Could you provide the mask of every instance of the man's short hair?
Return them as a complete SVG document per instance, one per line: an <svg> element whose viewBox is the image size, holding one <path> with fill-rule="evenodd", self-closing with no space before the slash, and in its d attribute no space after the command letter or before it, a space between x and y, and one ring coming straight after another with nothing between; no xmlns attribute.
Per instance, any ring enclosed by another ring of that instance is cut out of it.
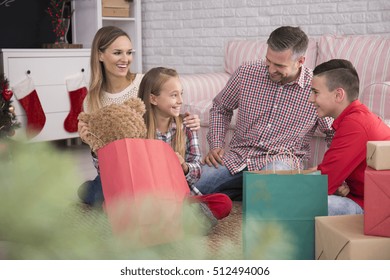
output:
<svg viewBox="0 0 390 280"><path fill-rule="evenodd" d="M348 99L351 102L359 98L359 77L357 72L355 68L350 61L343 59L333 59L316 66L313 72L314 76L326 76L326 84L329 90L332 91L337 88L342 88L346 91Z"/></svg>
<svg viewBox="0 0 390 280"><path fill-rule="evenodd" d="M287 50L291 48L294 59L298 58L300 56L304 56L307 49L309 40L307 35L298 27L287 26L283 26L274 30L270 35L267 41L268 46L274 51L280 52Z"/></svg>

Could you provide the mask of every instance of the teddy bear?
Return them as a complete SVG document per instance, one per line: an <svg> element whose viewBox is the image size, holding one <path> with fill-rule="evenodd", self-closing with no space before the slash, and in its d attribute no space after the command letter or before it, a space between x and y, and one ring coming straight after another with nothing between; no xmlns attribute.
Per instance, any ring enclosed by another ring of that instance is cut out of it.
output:
<svg viewBox="0 0 390 280"><path fill-rule="evenodd" d="M122 104L112 104L104 107L92 113L87 113L83 112L79 114L78 119L88 124L90 132L87 136L86 142L88 143L92 151L95 152L104 146L116 140L127 138L145 138L147 131L143 116L146 112L144 102L139 98L135 97L129 99Z"/></svg>

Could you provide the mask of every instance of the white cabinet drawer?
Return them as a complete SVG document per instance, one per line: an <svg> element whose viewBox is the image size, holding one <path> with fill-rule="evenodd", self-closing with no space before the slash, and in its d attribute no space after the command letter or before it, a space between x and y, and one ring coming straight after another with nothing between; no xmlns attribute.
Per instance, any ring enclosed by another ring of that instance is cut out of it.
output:
<svg viewBox="0 0 390 280"><path fill-rule="evenodd" d="M68 93L65 85L49 85L47 86L37 86L35 89L39 98L42 108L45 113L66 112L70 112L70 101ZM13 102L12 104L15 108L15 112L17 116L21 115L25 115L25 112L23 108L20 104L18 100L17 101L14 96L12 98Z"/></svg>
<svg viewBox="0 0 390 280"><path fill-rule="evenodd" d="M67 132L64 127L64 122L67 116L68 116L68 112L62 112L58 113L52 113L46 114L46 121L44 127L40 133L30 140L31 142L48 141L63 139L75 138L79 136L77 132L73 133ZM16 130L15 139L26 139L26 125L27 121L26 116L19 116L17 121L21 122L22 126L21 128Z"/></svg>
<svg viewBox="0 0 390 280"><path fill-rule="evenodd" d="M65 79L70 76L82 71L86 73L89 69L89 57L54 57L46 58L38 57L36 58L8 58L8 78L12 85L16 84L24 79L28 73L36 86L45 85L52 85L65 84Z"/></svg>
<svg viewBox="0 0 390 280"><path fill-rule="evenodd" d="M64 122L70 111L70 105L69 94L66 87L66 79L80 72L84 72L86 84L89 80L90 49L2 49L0 52L0 72L3 72L9 81L10 88L22 81L29 75L33 82L43 110L46 117L46 122L44 127L41 132L29 141L46 141L78 137L78 133L68 133L64 128ZM26 114L23 108L13 95L13 104L17 116L17 120L22 123L22 127L16 131L16 135L25 135L26 123Z"/></svg>

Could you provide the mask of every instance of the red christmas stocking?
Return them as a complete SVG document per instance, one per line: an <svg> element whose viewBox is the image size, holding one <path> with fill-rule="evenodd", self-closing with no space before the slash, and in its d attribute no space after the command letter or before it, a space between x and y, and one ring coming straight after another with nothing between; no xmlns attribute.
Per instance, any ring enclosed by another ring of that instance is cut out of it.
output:
<svg viewBox="0 0 390 280"><path fill-rule="evenodd" d="M26 133L28 138L32 138L36 136L42 130L44 126L46 121L46 117L43 110L33 82L31 78L27 77L26 79L13 87L13 91L16 98L24 109L26 113L27 118L27 122Z"/></svg>
<svg viewBox="0 0 390 280"><path fill-rule="evenodd" d="M71 106L70 111L64 122L64 126L65 130L71 133L73 132L77 132L77 128L78 122L77 118L82 110L82 106L84 98L87 94L87 90L85 81L84 76L81 72L77 74L72 76L66 79L66 84L69 95L70 101Z"/></svg>

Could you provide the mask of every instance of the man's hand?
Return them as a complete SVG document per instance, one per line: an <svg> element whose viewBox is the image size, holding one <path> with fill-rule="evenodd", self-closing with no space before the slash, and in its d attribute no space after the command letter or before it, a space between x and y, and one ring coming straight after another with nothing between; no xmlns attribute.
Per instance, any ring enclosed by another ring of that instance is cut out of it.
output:
<svg viewBox="0 0 390 280"><path fill-rule="evenodd" d="M200 120L199 116L195 114L193 115L192 115L188 112L187 111L184 115L183 121L186 127L187 127L194 131L199 130L200 126Z"/></svg>
<svg viewBox="0 0 390 280"><path fill-rule="evenodd" d="M347 196L350 191L350 190L347 184L344 182L338 189L334 194L335 195L341 196L343 197Z"/></svg>
<svg viewBox="0 0 390 280"><path fill-rule="evenodd" d="M210 151L209 152L203 160L202 162L203 164L207 164L208 166L212 166L212 165L217 168L218 168L218 164L223 165L223 161L224 149L220 148L216 148Z"/></svg>

